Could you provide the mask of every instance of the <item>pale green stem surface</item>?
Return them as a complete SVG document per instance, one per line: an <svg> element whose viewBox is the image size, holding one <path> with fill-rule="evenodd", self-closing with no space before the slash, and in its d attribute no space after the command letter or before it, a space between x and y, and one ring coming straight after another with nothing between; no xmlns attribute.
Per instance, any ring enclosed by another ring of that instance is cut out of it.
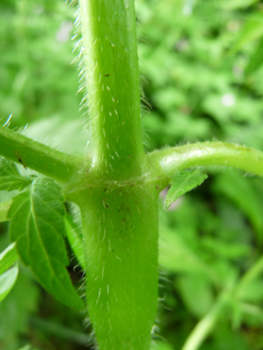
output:
<svg viewBox="0 0 263 350"><path fill-rule="evenodd" d="M216 142L204 142L175 147L152 152L147 155L148 162L155 173L162 181L169 183L174 173L191 167L214 166L233 167L246 172L261 176L263 176L263 153L257 150L246 147L228 143Z"/></svg>
<svg viewBox="0 0 263 350"><path fill-rule="evenodd" d="M86 260L87 298L89 316L95 332L99 350L149 350L151 340L151 330L155 321L158 297L158 192L152 184L142 183L131 186L118 187L118 184L105 185L105 187L96 187L71 193L71 199L79 205L82 211L83 223L84 251Z"/></svg>
<svg viewBox="0 0 263 350"><path fill-rule="evenodd" d="M124 179L139 175L144 164L142 160L145 156L141 136L139 75L138 67L136 25L134 5L134 0L80 0L80 13L83 41L84 69L86 76L88 95L89 121L92 138L92 166L105 173L107 179Z"/></svg>
<svg viewBox="0 0 263 350"><path fill-rule="evenodd" d="M68 181L76 172L76 170L82 162L81 158L66 154L44 145L24 136L5 127L0 126L0 155L5 157L13 161L21 164L25 167L28 167L50 177L62 182Z"/></svg>
<svg viewBox="0 0 263 350"><path fill-rule="evenodd" d="M140 115L140 98L135 10L133 0L80 0L80 15L83 45L82 49L84 73L87 86L87 96L89 111L89 125L91 132L91 166L82 173L78 182L67 193L68 197L79 205L82 213L83 223L84 252L86 260L87 298L89 316L94 329L98 348L102 350L149 350L151 341L151 331L155 320L158 296L158 191L153 182L144 176L149 172L142 141Z"/></svg>

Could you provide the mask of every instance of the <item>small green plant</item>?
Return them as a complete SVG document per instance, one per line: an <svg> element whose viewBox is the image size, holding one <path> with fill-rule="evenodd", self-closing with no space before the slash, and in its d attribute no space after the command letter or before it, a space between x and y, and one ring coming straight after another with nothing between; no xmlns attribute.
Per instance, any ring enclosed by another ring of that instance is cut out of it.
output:
<svg viewBox="0 0 263 350"><path fill-rule="evenodd" d="M30 268L42 286L62 303L81 311L87 310L95 333L96 343L99 350L149 350L151 345L151 333L155 322L158 298L158 195L166 186L171 185L165 204L166 209L181 195L201 184L206 178L207 166L233 167L258 176L263 176L263 153L250 148L222 142L207 142L191 144L145 153L142 140L140 94L135 13L133 0L106 0L96 1L80 0L76 29L83 38L79 41L81 76L81 90L85 91L83 106L88 109L88 127L91 135L88 152L81 158L52 149L9 129L8 123L0 128L0 190L15 190L19 192L11 201L2 203L0 209L1 221L10 220L10 239L12 243L0 256L0 300L6 296L16 281L19 259ZM242 294L242 290L262 269L260 260L230 291L223 291L214 307L198 325L185 343L184 350L196 350L215 324L223 309ZM85 299L80 297L72 284L66 268L69 263L64 239L66 235L85 273L86 285ZM75 227L72 218L65 210L64 202L76 203L81 213L82 223L81 233ZM15 164L37 171L38 175L22 176Z"/></svg>

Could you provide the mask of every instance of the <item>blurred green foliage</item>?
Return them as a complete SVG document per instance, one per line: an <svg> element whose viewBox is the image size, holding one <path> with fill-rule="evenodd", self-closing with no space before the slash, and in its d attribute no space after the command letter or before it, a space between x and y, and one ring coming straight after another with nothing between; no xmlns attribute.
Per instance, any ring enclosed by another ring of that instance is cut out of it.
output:
<svg viewBox="0 0 263 350"><path fill-rule="evenodd" d="M142 118L146 151L191 142L215 139L243 144L263 150L263 64L263 2L252 0L136 0L142 91ZM211 309L223 291L234 291L241 278L261 257L263 244L263 184L261 179L224 169L207 169L209 177L201 187L179 198L166 213L160 198L160 305L155 330L155 348L159 350L180 350L195 326ZM74 58L72 37L75 8L64 4L63 0L1 0L0 5L0 114L3 123L12 114L11 127L20 128L28 124L27 135L61 149L82 154L89 135L82 131L81 114L78 110L82 95L76 95L78 85L77 64L70 64ZM83 315L77 315L51 298L37 285L30 272L22 266L19 280L9 296L0 305L0 349L78 350L86 348L89 338L83 331ZM263 320L263 275L259 274L232 298L218 319L216 326L202 346L201 350L261 350L263 346L262 324ZM8 245L7 223L0 227L0 252ZM70 270L73 280L81 278L81 269L74 269L76 262L73 258Z"/></svg>

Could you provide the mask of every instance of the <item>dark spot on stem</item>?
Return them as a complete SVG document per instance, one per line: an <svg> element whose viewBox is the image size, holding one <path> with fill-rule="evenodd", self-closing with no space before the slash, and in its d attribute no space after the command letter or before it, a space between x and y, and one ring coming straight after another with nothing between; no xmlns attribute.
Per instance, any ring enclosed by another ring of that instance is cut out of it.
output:
<svg viewBox="0 0 263 350"><path fill-rule="evenodd" d="M19 163L22 164L25 169L27 169L26 165L23 159L18 151L15 151L15 155Z"/></svg>
<svg viewBox="0 0 263 350"><path fill-rule="evenodd" d="M105 197L102 202L103 202L104 209L105 207L106 209L110 206L107 202L106 204Z"/></svg>

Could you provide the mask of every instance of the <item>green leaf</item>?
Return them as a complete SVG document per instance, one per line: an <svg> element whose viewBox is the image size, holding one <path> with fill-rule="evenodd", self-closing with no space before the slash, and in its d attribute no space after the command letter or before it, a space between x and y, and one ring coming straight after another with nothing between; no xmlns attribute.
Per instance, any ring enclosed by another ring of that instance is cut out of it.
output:
<svg viewBox="0 0 263 350"><path fill-rule="evenodd" d="M3 157L0 157L0 175L1 177L10 176L21 176L14 162L11 161Z"/></svg>
<svg viewBox="0 0 263 350"><path fill-rule="evenodd" d="M191 248L191 247L182 240L179 235L176 235L174 231L167 228L168 227L163 227L160 233L160 243L159 264L165 269L170 272L175 273L199 273L203 274L208 277L213 284L218 285L218 279L217 272L213 270L210 265L206 264Z"/></svg>
<svg viewBox="0 0 263 350"><path fill-rule="evenodd" d="M59 187L53 180L46 178L39 178L34 181L29 189L14 198L8 214L11 219L10 226L10 239L17 242L17 249L20 256L26 265L29 265L39 281L45 289L63 303L71 307L78 309L83 309L83 304L72 284L65 266L69 264L64 240L65 232L64 216L65 212L62 195Z"/></svg>
<svg viewBox="0 0 263 350"><path fill-rule="evenodd" d="M176 286L186 306L191 313L196 317L201 318L205 316L209 311L214 303L214 301L212 285L208 279L203 274L193 273L188 273L190 274L179 275L176 281ZM193 290L195 297L193 299Z"/></svg>
<svg viewBox="0 0 263 350"><path fill-rule="evenodd" d="M18 257L16 249L16 243L13 243L7 247L0 255L0 275L2 274L12 266L18 259Z"/></svg>
<svg viewBox="0 0 263 350"><path fill-rule="evenodd" d="M16 281L18 274L18 265L15 266L10 269L9 268L17 261L18 257L16 250L15 243L14 243L10 245L0 254L0 301L2 301L12 289Z"/></svg>
<svg viewBox="0 0 263 350"><path fill-rule="evenodd" d="M34 348L30 345L28 344L24 346L23 347L18 349L19 350L38 350L38 349L34 347Z"/></svg>
<svg viewBox="0 0 263 350"><path fill-rule="evenodd" d="M71 247L75 255L75 256L83 270L85 270L85 260L83 247L83 243L78 232L79 228L77 226L74 222L72 218L69 214L66 214L64 218L65 220L65 225L67 237Z"/></svg>
<svg viewBox="0 0 263 350"><path fill-rule="evenodd" d="M0 157L0 190L8 190L6 191L18 190L20 191L24 189L31 184L31 183L35 177L36 176L31 176L25 177L21 176L14 162L8 160L2 157Z"/></svg>
<svg viewBox="0 0 263 350"><path fill-rule="evenodd" d="M263 62L262 58L263 56L263 39L262 37L258 45L256 45L255 50L250 57L249 62L245 69L245 74L248 75L255 72L258 68L259 69Z"/></svg>
<svg viewBox="0 0 263 350"><path fill-rule="evenodd" d="M14 267L10 269L4 273L0 275L0 301L1 301L6 297L13 287L16 281L18 274L18 266L14 266Z"/></svg>
<svg viewBox="0 0 263 350"><path fill-rule="evenodd" d="M12 201L11 199L10 201L8 201L0 203L0 222L4 222L9 220L8 216L7 218L8 212L9 211Z"/></svg>
<svg viewBox="0 0 263 350"><path fill-rule="evenodd" d="M227 0L223 0L219 5L221 7L228 10L232 10L240 8L245 8L255 4L256 3L260 1L261 0L230 0L232 1Z"/></svg>
<svg viewBox="0 0 263 350"><path fill-rule="evenodd" d="M232 54L238 50L244 45L248 43L261 37L262 37L263 33L263 19L261 15L255 15L248 18L237 39L236 42L231 49L230 52Z"/></svg>
<svg viewBox="0 0 263 350"><path fill-rule="evenodd" d="M262 233L263 229L263 222L261 201L256 194L255 190L252 186L251 182L241 174L235 171L228 171L221 174L217 176L216 182L214 184L214 189L220 196L223 194L233 201L248 218L257 234L259 242L263 237Z"/></svg>
<svg viewBox="0 0 263 350"><path fill-rule="evenodd" d="M202 174L201 172L197 170L192 170L194 171L183 171L179 172L173 177L172 182L173 180L172 185L167 194L165 202L165 209L168 209L171 205L177 199L182 195L190 191L196 187L202 184L203 181L207 178L207 174Z"/></svg>

